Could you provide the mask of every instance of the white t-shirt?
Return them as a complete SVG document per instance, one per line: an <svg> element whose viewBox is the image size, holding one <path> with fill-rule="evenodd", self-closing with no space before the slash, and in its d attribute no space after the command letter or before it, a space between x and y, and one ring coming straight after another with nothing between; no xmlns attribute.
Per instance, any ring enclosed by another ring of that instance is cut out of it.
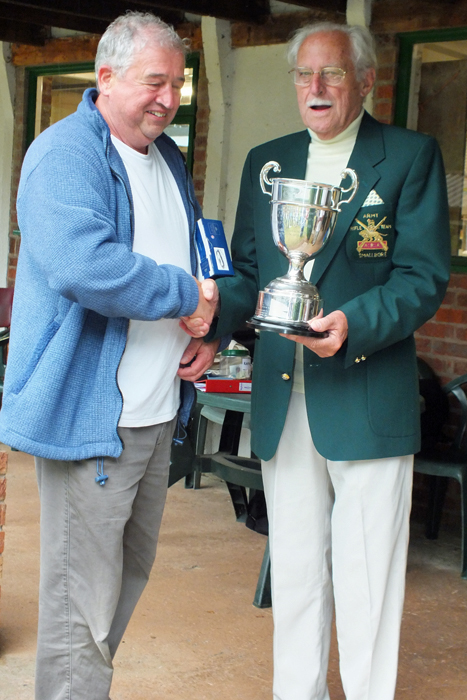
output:
<svg viewBox="0 0 467 700"><path fill-rule="evenodd" d="M178 327L178 319L162 319L155 321L130 320L127 342L118 370L117 381L123 397L123 409L119 423L121 427L141 427L161 423L172 419L178 411L180 399L180 381L177 375L180 359L191 338ZM149 145L147 155L143 155L112 136L112 141L121 156L129 178L134 204L135 226L133 251L154 259L159 264L174 264L191 274L189 234L186 213L178 187L170 169L154 144Z"/></svg>
<svg viewBox="0 0 467 700"><path fill-rule="evenodd" d="M339 186L341 181L341 173L346 168L355 144L358 132L364 112L363 108L358 117L341 133L332 139L322 140L313 132L309 130L311 138L309 149L306 174L305 179L310 182L326 183L335 186ZM296 346L293 385L293 391L304 393L303 358L303 345L297 342ZM314 259L305 265L304 276L309 280L314 262ZM324 305L324 312L326 315L326 309Z"/></svg>

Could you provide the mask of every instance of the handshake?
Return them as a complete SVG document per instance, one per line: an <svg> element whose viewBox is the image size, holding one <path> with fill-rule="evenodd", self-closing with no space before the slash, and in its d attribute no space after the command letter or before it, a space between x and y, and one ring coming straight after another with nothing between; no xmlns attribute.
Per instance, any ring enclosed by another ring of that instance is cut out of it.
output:
<svg viewBox="0 0 467 700"><path fill-rule="evenodd" d="M199 299L197 307L191 316L180 317L179 326L187 333L194 338L202 338L208 333L214 316L218 310L219 298L219 292L215 281L211 279L207 279L200 282L195 278L199 291Z"/></svg>

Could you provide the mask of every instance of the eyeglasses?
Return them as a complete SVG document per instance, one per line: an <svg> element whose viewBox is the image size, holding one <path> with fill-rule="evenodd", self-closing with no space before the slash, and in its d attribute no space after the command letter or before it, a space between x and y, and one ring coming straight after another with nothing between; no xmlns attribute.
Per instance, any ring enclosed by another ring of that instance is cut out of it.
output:
<svg viewBox="0 0 467 700"><path fill-rule="evenodd" d="M347 73L347 71L337 67L325 67L318 71L313 71L312 69L304 67L297 67L289 71L293 78L295 85L307 87L311 84L313 77L316 74L320 76L320 80L326 85L331 86L336 86L342 83Z"/></svg>

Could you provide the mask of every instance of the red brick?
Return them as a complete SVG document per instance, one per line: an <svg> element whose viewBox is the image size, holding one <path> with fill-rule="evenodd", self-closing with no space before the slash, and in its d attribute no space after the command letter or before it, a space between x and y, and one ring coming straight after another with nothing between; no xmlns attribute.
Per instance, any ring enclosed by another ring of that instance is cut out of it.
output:
<svg viewBox="0 0 467 700"><path fill-rule="evenodd" d="M467 323L467 312L465 312L460 309L455 309L451 308L441 307L436 314L435 317L436 321L451 323Z"/></svg>
<svg viewBox="0 0 467 700"><path fill-rule="evenodd" d="M205 106L202 106L197 108L196 117L197 124L201 121L208 120L209 118L210 112L209 107Z"/></svg>
<svg viewBox="0 0 467 700"><path fill-rule="evenodd" d="M467 358L467 344L458 343L454 342L447 342L439 340L432 340L432 348L433 354L438 355L446 355L452 358Z"/></svg>
<svg viewBox="0 0 467 700"><path fill-rule="evenodd" d="M392 47L388 47L390 48L385 48L381 50L381 49L377 51L378 65L382 67L385 66L393 66L395 61L396 55L396 50Z"/></svg>
<svg viewBox="0 0 467 700"><path fill-rule="evenodd" d="M395 69L394 64L383 66L378 68L377 73L377 81L393 81L395 78Z"/></svg>
<svg viewBox="0 0 467 700"><path fill-rule="evenodd" d="M376 90L376 98L377 100L381 99L385 99L392 100L394 91L393 89L393 85L389 84L390 85L379 85Z"/></svg>
<svg viewBox="0 0 467 700"><path fill-rule="evenodd" d="M0 475L2 475L6 474L8 466L8 453L5 451L1 451L0 449Z"/></svg>
<svg viewBox="0 0 467 700"><path fill-rule="evenodd" d="M197 135L196 140L196 144L198 148L202 148L207 146L207 136L203 135Z"/></svg>
<svg viewBox="0 0 467 700"><path fill-rule="evenodd" d="M437 338L454 338L454 331L455 327L447 324L443 324L434 322L426 322L418 331L419 336L425 336Z"/></svg>
<svg viewBox="0 0 467 700"><path fill-rule="evenodd" d="M2 531L0 531L0 554L2 554L4 550L4 545L5 533Z"/></svg>
<svg viewBox="0 0 467 700"><path fill-rule="evenodd" d="M200 179L204 177L205 174L206 164L207 163L203 162L196 161L194 164L193 171L193 175L194 179L200 178Z"/></svg>
<svg viewBox="0 0 467 700"><path fill-rule="evenodd" d="M457 289L455 288L467 289L467 274L456 273L452 273L450 278L449 289Z"/></svg>
<svg viewBox="0 0 467 700"><path fill-rule="evenodd" d="M4 526L5 525L6 509L6 504L2 503L1 505L0 503L0 527Z"/></svg>
<svg viewBox="0 0 467 700"><path fill-rule="evenodd" d="M445 358L442 358L434 356L430 358L429 363L433 370L434 370L438 377L441 377L442 375L449 376L452 374L451 366L451 362Z"/></svg>
<svg viewBox="0 0 467 700"><path fill-rule="evenodd" d="M442 305L445 306L454 306L457 296L456 292L450 289L448 289L443 300Z"/></svg>
<svg viewBox="0 0 467 700"><path fill-rule="evenodd" d="M6 485L7 481L5 477L1 477L0 480L0 502L2 502L5 500L6 492Z"/></svg>
<svg viewBox="0 0 467 700"><path fill-rule="evenodd" d="M417 353L420 354L429 354L431 351L431 342L432 341L427 338L420 338L417 334L416 337L416 341Z"/></svg>
<svg viewBox="0 0 467 700"><path fill-rule="evenodd" d="M453 369L452 376L449 378L451 379L455 378L464 374L467 374L467 361L458 360L453 363Z"/></svg>
<svg viewBox="0 0 467 700"><path fill-rule="evenodd" d="M392 104L388 102L381 102L379 101L375 103L374 112L375 116L380 117L388 116L392 114Z"/></svg>

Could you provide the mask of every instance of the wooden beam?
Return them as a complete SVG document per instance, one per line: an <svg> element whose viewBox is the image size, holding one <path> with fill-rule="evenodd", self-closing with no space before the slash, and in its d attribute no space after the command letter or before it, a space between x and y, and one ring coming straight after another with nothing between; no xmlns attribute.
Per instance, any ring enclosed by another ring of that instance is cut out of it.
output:
<svg viewBox="0 0 467 700"><path fill-rule="evenodd" d="M50 35L50 28L36 24L27 24L9 19L4 19L0 24L0 41L9 42L19 42L30 45L40 46L44 45L46 40Z"/></svg>
<svg viewBox="0 0 467 700"><path fill-rule="evenodd" d="M347 0L280 0L287 4L291 4L301 6L312 11L317 10L327 10L333 12L339 12L345 14L347 7Z"/></svg>
<svg viewBox="0 0 467 700"><path fill-rule="evenodd" d="M127 3L123 0L82 0L78 3L71 3L67 0L3 0L4 2L17 8L17 12L22 12L26 14L31 10L40 10L47 13L55 12L55 13L77 17L85 17L97 19L113 19L127 10L152 11L156 14L172 12L182 13L188 12L200 15L207 15L230 20L257 23L264 21L269 15L269 0L245 0L238 2L232 2L232 0L131 0Z"/></svg>
<svg viewBox="0 0 467 700"><path fill-rule="evenodd" d="M110 20L102 20L90 18L74 16L69 14L32 8L19 8L12 3L0 0L0 18L3 19L13 20L25 27L32 24L51 26L92 33L103 33L108 25ZM2 34L3 26L3 21L0 26L0 35ZM17 19L21 15L21 20Z"/></svg>
<svg viewBox="0 0 467 700"><path fill-rule="evenodd" d="M92 33L103 33L110 22L128 10L148 11L148 6L143 2L125 2L125 0L115 0L96 3L83 2L79 4L79 10L60 0L0 0L0 17L9 18L17 20L21 15L21 21L29 23L33 22L46 25ZM163 10L160 17L171 24L179 24L184 21L184 13L174 10Z"/></svg>
<svg viewBox="0 0 467 700"><path fill-rule="evenodd" d="M376 34L389 34L442 28L467 26L467 2L463 0L421 0L377 0L372 7L372 19L370 29Z"/></svg>
<svg viewBox="0 0 467 700"><path fill-rule="evenodd" d="M12 45L12 64L16 66L28 66L79 62L90 62L94 61L100 35L83 35L71 37L57 38L47 40L42 48L34 47L21 43ZM202 46L201 30L199 26L187 23L178 27L177 32L183 38L190 38L192 50L200 50Z"/></svg>
<svg viewBox="0 0 467 700"><path fill-rule="evenodd" d="M323 10L317 10L308 12L294 12L272 15L265 24L260 25L256 25L241 23L232 23L231 40L232 48L240 48L248 46L257 46L286 43L290 38L291 34L300 27L310 23L326 21L331 21L341 23L345 23L345 15L335 11Z"/></svg>
<svg viewBox="0 0 467 700"><path fill-rule="evenodd" d="M16 66L21 66L25 67L29 66L76 62L78 63L94 61L98 43L100 38L100 35L85 35L81 36L67 37L56 39L51 39L45 42L43 47L34 47L22 43L12 44L12 64Z"/></svg>
<svg viewBox="0 0 467 700"><path fill-rule="evenodd" d="M145 5L157 14L158 9L175 9L203 16L209 16L232 21L239 21L255 23L262 23L270 16L269 1L267 0L185 0L138 0L138 2Z"/></svg>

